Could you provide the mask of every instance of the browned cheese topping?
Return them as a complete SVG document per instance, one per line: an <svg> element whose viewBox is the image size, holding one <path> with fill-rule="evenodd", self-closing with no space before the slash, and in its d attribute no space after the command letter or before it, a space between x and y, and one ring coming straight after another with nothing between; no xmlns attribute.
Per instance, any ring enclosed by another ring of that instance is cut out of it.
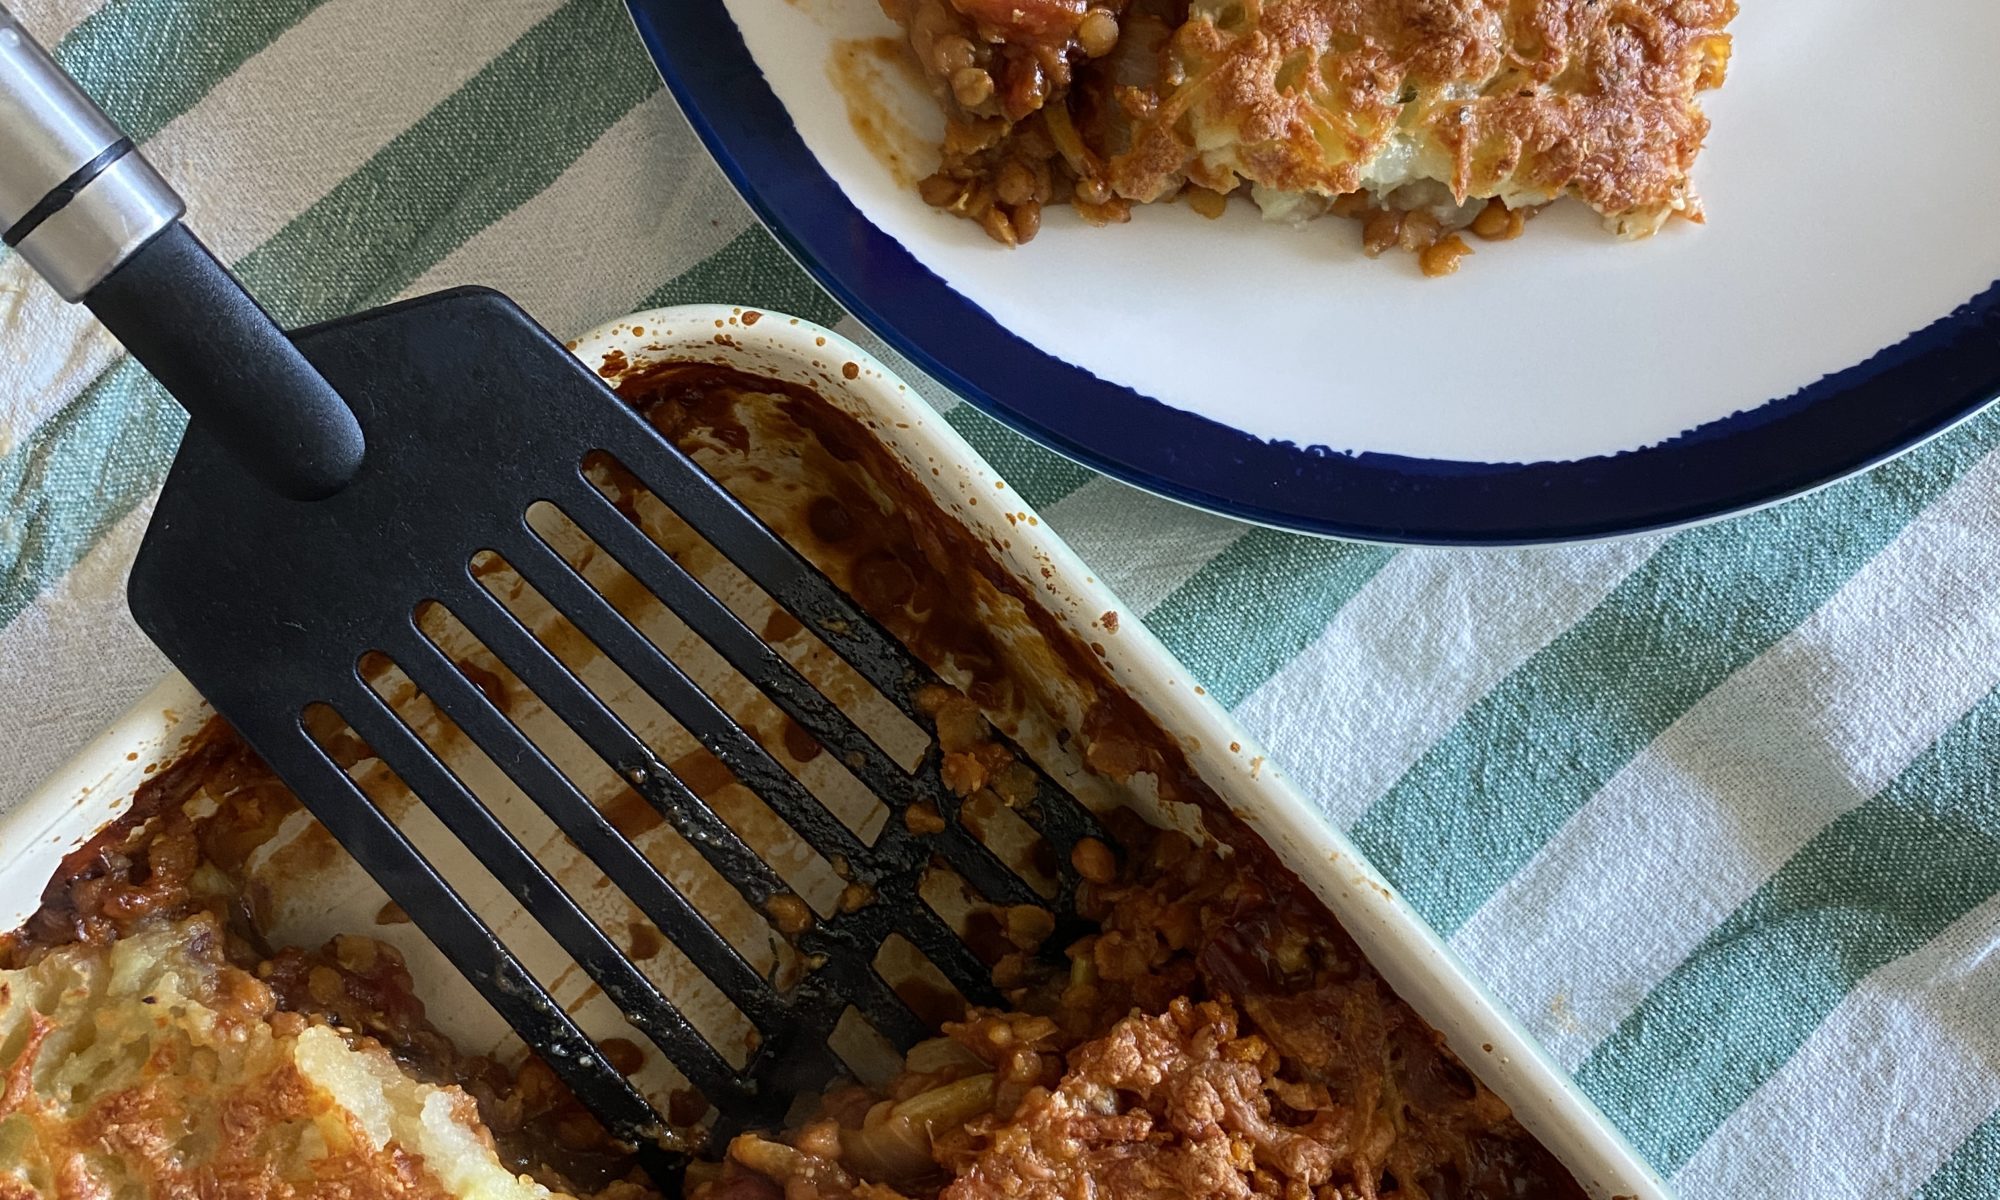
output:
<svg viewBox="0 0 2000 1200"><path fill-rule="evenodd" d="M1327 211L1365 218L1378 211L1429 211L1453 229L1471 222L1486 199L1523 212L1568 195L1589 204L1622 236L1644 236L1672 216L1702 219L1688 176L1709 128L1695 97L1723 83L1734 0L885 0L948 117L939 170L919 186L927 202L976 221L1009 246L1032 238L1049 203L1068 203L1093 224L1125 220L1131 205L1185 197L1205 216L1220 215L1224 196L1252 192L1268 214L1294 219ZM1448 273L1468 249L1462 241L1452 254L1425 262L1428 273Z"/></svg>

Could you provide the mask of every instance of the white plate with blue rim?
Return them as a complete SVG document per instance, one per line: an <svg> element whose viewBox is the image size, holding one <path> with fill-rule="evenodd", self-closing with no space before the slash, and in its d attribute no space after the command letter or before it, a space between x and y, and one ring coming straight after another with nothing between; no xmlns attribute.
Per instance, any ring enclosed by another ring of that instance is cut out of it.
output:
<svg viewBox="0 0 2000 1200"><path fill-rule="evenodd" d="M1731 28L1736 44L1727 85L1703 98L1714 127L1695 174L1709 223L1676 222L1645 242L1618 242L1578 203L1555 204L1516 242L1482 244L1453 278L1427 281L1404 260L1365 260L1351 222L1327 219L1296 229L1267 224L1245 203L1210 223L1183 205L1141 206L1127 225L1093 229L1065 210L1050 211L1036 240L1013 251L926 205L857 131L831 67L838 43L897 35L875 0L628 0L640 33L697 132L772 232L851 313L927 372L1012 428L1101 472L1213 512L1303 532L1396 543L1515 544L1579 540L1686 524L1782 500L1880 462L1972 416L2000 387L2000 88L1992 85L2000 6L1987 0L1750 0ZM942 127L934 104L911 75L880 70L874 112L922 142Z"/></svg>

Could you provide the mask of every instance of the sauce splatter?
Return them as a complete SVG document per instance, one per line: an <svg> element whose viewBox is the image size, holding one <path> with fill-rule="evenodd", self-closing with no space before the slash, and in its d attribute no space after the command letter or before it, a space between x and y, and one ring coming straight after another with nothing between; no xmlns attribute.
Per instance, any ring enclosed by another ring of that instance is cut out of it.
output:
<svg viewBox="0 0 2000 1200"><path fill-rule="evenodd" d="M909 189L935 169L936 139L923 138L899 113L893 99L900 93L923 100L928 98L921 75L901 39L890 37L835 40L827 65L827 77L844 101L850 125L863 147L886 169L899 187Z"/></svg>

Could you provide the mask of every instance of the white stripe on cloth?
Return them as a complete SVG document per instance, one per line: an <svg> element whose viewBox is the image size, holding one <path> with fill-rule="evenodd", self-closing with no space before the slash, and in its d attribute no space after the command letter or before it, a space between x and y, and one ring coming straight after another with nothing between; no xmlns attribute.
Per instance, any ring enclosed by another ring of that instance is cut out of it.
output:
<svg viewBox="0 0 2000 1200"><path fill-rule="evenodd" d="M468 282L499 288L558 336L575 336L604 321L622 317L665 280L685 272L738 235L754 221L721 174L713 168L668 94L661 90L616 121L549 186L459 246L405 289L406 297Z"/></svg>
<svg viewBox="0 0 2000 1200"><path fill-rule="evenodd" d="M1293 782L1314 799L1335 825L1344 829L1389 788L1490 689L1594 607L1661 544L1662 534L1576 547L1509 550L1405 550L1388 563L1343 607L1313 644L1245 699L1235 714L1290 769Z"/></svg>
<svg viewBox="0 0 2000 1200"><path fill-rule="evenodd" d="M105 7L106 0L33 0L32 4L17 1L8 8L43 46L52 48L93 14Z"/></svg>
<svg viewBox="0 0 2000 1200"><path fill-rule="evenodd" d="M146 154L175 184L189 204L189 225L226 261L233 261L269 239L470 78L533 25L558 7L558 0L495 0L472 22L455 5L410 5L404 0L330 0L263 49L143 146ZM64 304L12 255L0 264L0 323L16 353L0 357L0 429L18 439L73 399L116 359L120 348L83 308ZM325 119L311 122L299 96L345 96L366 85L368 101L318 110Z"/></svg>
<svg viewBox="0 0 2000 1200"><path fill-rule="evenodd" d="M1573 1067L1728 915L1823 826L1877 793L2000 679L2000 538L2000 455L1986 456L1794 631L1703 699L1622 770L1457 932L1452 944L1564 1064Z"/></svg>
<svg viewBox="0 0 2000 1200"><path fill-rule="evenodd" d="M1675 1182L1692 1198L1770 1195L1772 1181L1782 1181L1782 1194L1828 1200L1907 1196L1928 1180L1964 1137L2000 1105L2000 904L1997 896L1967 913L1923 948L1874 972L1851 991L1795 1054L1730 1116L1681 1170Z"/></svg>
<svg viewBox="0 0 2000 1200"><path fill-rule="evenodd" d="M9 787L0 793L0 811L18 801L147 690L169 669L166 661L137 628L125 607L123 582L153 508L148 501L110 528L76 566L12 620L0 642L0 721L0 777Z"/></svg>
<svg viewBox="0 0 2000 1200"><path fill-rule="evenodd" d="M1099 475L1049 507L1043 516L1085 562L1090 564L1132 612L1147 614L1251 529L1247 525L1176 504Z"/></svg>

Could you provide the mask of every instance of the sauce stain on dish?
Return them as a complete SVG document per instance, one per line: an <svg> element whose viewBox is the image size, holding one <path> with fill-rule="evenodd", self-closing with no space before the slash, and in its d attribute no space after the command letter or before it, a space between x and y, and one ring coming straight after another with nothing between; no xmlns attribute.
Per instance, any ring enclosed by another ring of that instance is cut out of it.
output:
<svg viewBox="0 0 2000 1200"><path fill-rule="evenodd" d="M912 187L935 168L936 149L899 114L895 101L899 92L927 95L927 88L902 39L891 37L836 40L833 44L827 66L827 77L844 101L850 126L863 146L890 174L899 187Z"/></svg>
<svg viewBox="0 0 2000 1200"><path fill-rule="evenodd" d="M628 840L634 840L664 824L666 820L651 804L635 790L628 787L615 795L600 807L600 811L617 832Z"/></svg>

